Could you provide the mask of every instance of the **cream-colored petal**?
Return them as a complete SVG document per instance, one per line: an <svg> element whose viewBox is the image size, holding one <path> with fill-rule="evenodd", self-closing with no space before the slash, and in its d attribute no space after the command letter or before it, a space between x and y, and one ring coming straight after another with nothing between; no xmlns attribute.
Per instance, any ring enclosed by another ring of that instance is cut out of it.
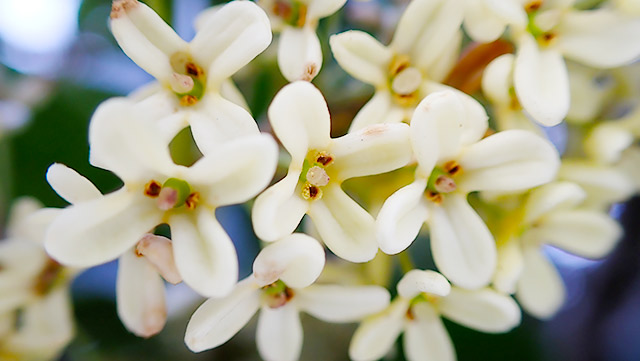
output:
<svg viewBox="0 0 640 361"><path fill-rule="evenodd" d="M171 228L172 240L176 265L183 278L184 282L200 294L209 297L223 297L231 292L238 279L238 260L235 248L231 240L216 218L213 211L206 209L200 209L194 215L178 214L171 216L168 222Z"/></svg>
<svg viewBox="0 0 640 361"><path fill-rule="evenodd" d="M503 105L510 104L511 100L510 90L513 86L513 69L515 60L515 56L512 54L504 54L494 59L484 70L482 78L482 89L485 95L493 102Z"/></svg>
<svg viewBox="0 0 640 361"><path fill-rule="evenodd" d="M552 126L561 122L568 113L570 102L568 72L561 54L555 49L540 49L532 35L526 34L520 37L514 70L514 84L517 96L519 101L527 113L538 122L545 126Z"/></svg>
<svg viewBox="0 0 640 361"><path fill-rule="evenodd" d="M564 302L565 297L565 289L561 278L556 269L537 247L528 247L524 250L525 262L525 266L517 287L516 298L524 310L534 316L542 319L546 319L552 317L557 312Z"/></svg>
<svg viewBox="0 0 640 361"><path fill-rule="evenodd" d="M434 260L437 267L452 283L465 288L473 289L481 287L488 283L495 270L496 264L496 247L493 237L484 222L467 202L466 196L457 194L447 194L440 205L431 205L430 210L431 215L428 221L431 237L431 247Z"/></svg>
<svg viewBox="0 0 640 361"><path fill-rule="evenodd" d="M353 322L357 321L365 317L384 310L389 304L390 294L385 288L378 286L353 286L331 285L312 285L296 293L295 300L298 307L302 310L321 320L332 323Z"/></svg>
<svg viewBox="0 0 640 361"><path fill-rule="evenodd" d="M64 209L51 225L45 236L45 247L50 256L63 264L76 267L86 267L93 266L113 260L135 245L142 236L161 222L162 214L155 205L153 200L145 198L141 189L139 194L132 193L124 189L115 192L94 200L83 202Z"/></svg>
<svg viewBox="0 0 640 361"><path fill-rule="evenodd" d="M378 90L374 95L359 111L354 118L349 129L349 133L354 132L373 124L392 123L398 123L403 121L405 117L405 113L404 109L394 104L391 98L391 94L386 90Z"/></svg>
<svg viewBox="0 0 640 361"><path fill-rule="evenodd" d="M159 274L168 282L173 284L177 284L181 282L182 278L177 269L175 262L171 240L165 237L152 234L149 233L142 237L142 238L135 247L135 252L139 257L143 257L155 270Z"/></svg>
<svg viewBox="0 0 640 361"><path fill-rule="evenodd" d="M269 108L268 113L269 120L276 135L283 145L292 156L292 164L301 165L309 150L325 150L330 142L330 116L326 102L322 94L315 86L308 82L299 81L290 84L281 89L274 98Z"/></svg>
<svg viewBox="0 0 640 361"><path fill-rule="evenodd" d="M287 26L281 31L278 47L278 65L281 72L286 79L290 82L299 80L312 81L321 69L322 63L322 52L319 39L312 27L308 26L297 28Z"/></svg>
<svg viewBox="0 0 640 361"><path fill-rule="evenodd" d="M369 84L379 87L386 87L387 79L388 65L394 53L372 36L362 31L350 30L330 37L330 44L332 52L337 62L345 71L355 78Z"/></svg>
<svg viewBox="0 0 640 361"><path fill-rule="evenodd" d="M492 283L493 287L498 291L502 293L509 294L515 293L518 280L522 272L524 266L524 262L522 252L518 238L512 238L497 247L497 262L496 271L493 276Z"/></svg>
<svg viewBox="0 0 640 361"><path fill-rule="evenodd" d="M60 163L54 163L48 168L46 176L48 182L60 196L68 202L72 204L98 198L102 195L98 189L86 178L82 176L74 170Z"/></svg>
<svg viewBox="0 0 640 361"><path fill-rule="evenodd" d="M137 336L148 338L160 332L165 325L167 313L165 298L164 283L152 265L143 257L137 256L133 248L121 255L119 260L116 291L118 316L128 330Z"/></svg>
<svg viewBox="0 0 640 361"><path fill-rule="evenodd" d="M614 167L606 165L567 159L563 161L558 174L559 179L575 182L586 191L587 197L585 202L581 205L587 208L599 208L604 209L609 207L613 203L625 200L635 192L635 186L629 177Z"/></svg>
<svg viewBox="0 0 640 361"><path fill-rule="evenodd" d="M303 333L298 311L291 303L285 305L274 309L263 306L259 315L256 333L256 342L260 356L266 361L294 361L298 359L302 348L303 338Z"/></svg>
<svg viewBox="0 0 640 361"><path fill-rule="evenodd" d="M325 254L324 249L317 240L305 234L299 233L295 233L265 247L257 256L253 264L253 274L256 281L259 286L266 286L275 282L280 279L288 286L294 288L303 288L308 286L315 282L324 268L325 260Z"/></svg>
<svg viewBox="0 0 640 361"><path fill-rule="evenodd" d="M499 38L505 30L508 23L505 19L496 14L486 0L465 0L464 23L464 28L467 33L474 40L479 42L486 43L493 41ZM508 1L500 1L506 3L516 5L516 2Z"/></svg>
<svg viewBox="0 0 640 361"><path fill-rule="evenodd" d="M294 231L309 208L309 203L301 197L298 182L300 175L300 171L294 171L290 170L286 177L266 190L256 198L252 211L252 222L255 233L260 239L270 242L280 239L290 234Z"/></svg>
<svg viewBox="0 0 640 361"><path fill-rule="evenodd" d="M521 323L521 313L517 304L510 296L502 294L490 288L486 288L477 290L469 290L453 287L449 295L440 299L438 304L439 310L445 317L470 328L489 333L507 332Z"/></svg>
<svg viewBox="0 0 640 361"><path fill-rule="evenodd" d="M495 191L512 191L528 189L551 181L556 175L560 163L559 156L554 146L547 140L531 132L520 130L507 130L492 135L464 149L457 161L464 172L455 180L459 188L467 192L478 190Z"/></svg>
<svg viewBox="0 0 640 361"><path fill-rule="evenodd" d="M219 299L209 299L195 311L188 323L185 335L185 343L189 349L195 352L199 352L216 347L226 342L238 332L250 320L260 307L260 299L261 293L253 278L249 277L241 281L227 297Z"/></svg>
<svg viewBox="0 0 640 361"><path fill-rule="evenodd" d="M594 127L584 140L584 147L587 154L594 159L602 163L609 164L617 162L620 158L623 151L632 145L635 141L634 135L628 130L615 123L601 123Z"/></svg>
<svg viewBox="0 0 640 361"><path fill-rule="evenodd" d="M446 278L437 272L429 270L421 270L415 269L406 273L399 282L397 286L398 294L402 297L408 299L412 299L422 293L426 293L443 297L448 295L451 289L450 285Z"/></svg>
<svg viewBox="0 0 640 361"><path fill-rule="evenodd" d="M243 95L231 78L223 81L221 86L220 93L222 97L234 103L235 104L240 106L248 112L251 113L251 111Z"/></svg>
<svg viewBox="0 0 640 361"><path fill-rule="evenodd" d="M427 179L417 179L413 183L398 190L385 201L377 216L376 223L377 240L380 248L384 253L391 254L396 254L401 252L407 248L416 238L423 224L427 219L429 213L424 196L427 183Z"/></svg>
<svg viewBox="0 0 640 361"><path fill-rule="evenodd" d="M596 69L574 62L567 62L567 66L569 73L571 100L570 107L567 119L573 123L578 123L582 124L591 122L597 117L602 114L604 107L608 104L612 97L617 83L611 79L611 74L600 69Z"/></svg>
<svg viewBox="0 0 640 361"><path fill-rule="evenodd" d="M337 177L336 181L342 181L351 178L383 173L402 167L409 163L412 157L412 152L409 140L409 126L403 123L381 124L371 125L334 140L330 150L335 159L330 169Z"/></svg>
<svg viewBox="0 0 640 361"><path fill-rule="evenodd" d="M323 188L323 195L321 199L311 202L309 213L323 241L331 251L340 257L352 262L366 262L374 258L378 248L375 238L375 222L372 216L345 193L338 184L330 184Z"/></svg>
<svg viewBox="0 0 640 361"><path fill-rule="evenodd" d="M307 19L311 20L323 18L331 15L337 12L343 7L347 0L310 0L307 11Z"/></svg>
<svg viewBox="0 0 640 361"><path fill-rule="evenodd" d="M353 335L349 348L349 357L355 361L372 361L380 359L390 350L403 329L406 313L409 307L409 300L398 298L390 304L392 305L381 313L370 317L363 321Z"/></svg>
<svg viewBox="0 0 640 361"><path fill-rule="evenodd" d="M530 224L538 220L546 214L559 209L570 209L580 204L585 199L586 194L582 188L576 184L569 182L557 181L542 186L532 191L526 201L525 206L525 215L523 220L525 224Z"/></svg>
<svg viewBox="0 0 640 361"><path fill-rule="evenodd" d="M423 360L456 361L455 349L446 329L439 315L432 306L425 302L419 302L412 306L411 311L415 318L407 322L403 343L406 356L408 360Z"/></svg>
<svg viewBox="0 0 640 361"><path fill-rule="evenodd" d="M207 76L207 88L219 89L223 81L235 73L268 47L272 39L271 27L267 15L258 5L249 1L237 1L229 3L216 11L198 32L189 45L194 60L204 68Z"/></svg>

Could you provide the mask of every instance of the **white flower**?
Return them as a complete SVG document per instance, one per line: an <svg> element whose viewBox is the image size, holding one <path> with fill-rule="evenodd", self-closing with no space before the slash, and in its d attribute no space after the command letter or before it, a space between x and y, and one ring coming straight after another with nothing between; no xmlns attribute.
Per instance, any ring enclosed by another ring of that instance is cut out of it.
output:
<svg viewBox="0 0 640 361"><path fill-rule="evenodd" d="M349 31L330 37L330 43L333 54L340 66L352 76L377 88L374 96L356 116L351 126L351 132L372 124L401 122L409 120L418 102L430 93L445 89L457 90L440 84L456 61L461 38L460 25L462 21L462 5L459 0L414 0L408 6L399 23L392 41L389 46L384 46L369 34L359 31ZM464 101L470 112L483 113L482 108L467 95L463 95Z"/></svg>
<svg viewBox="0 0 640 361"><path fill-rule="evenodd" d="M158 84L146 88L143 94L137 93L134 99L143 100L149 111L158 119L165 115L176 114L166 120L164 128L169 139L186 126L190 125L195 139L203 152L207 153L215 147L212 143L246 134L258 133L255 122L246 110L221 97L220 92L225 88L234 93L233 86L224 86L225 81L267 47L272 37L268 18L262 9L250 1L234 1L219 9L189 44L183 40L150 8L136 0L116 0L113 4L110 23L112 32L124 52L142 68L158 80ZM232 94L229 98L238 98Z"/></svg>
<svg viewBox="0 0 640 361"><path fill-rule="evenodd" d="M622 232L621 227L604 212L589 210L578 207L584 200L587 195L577 184L566 182L555 182L540 187L530 192L525 201L517 209L505 211L506 215L500 217L493 226L499 234L499 258L497 271L493 279L494 286L502 292L515 293L517 299L525 310L537 317L548 318L555 314L565 300L565 290L561 279L555 268L543 254L541 248L543 244L549 244L583 257L594 258L603 257L612 249Z"/></svg>
<svg viewBox="0 0 640 361"><path fill-rule="evenodd" d="M418 270L412 270L405 275L398 284L398 296L385 311L365 319L356 331L351 341L349 355L354 361L376 360L383 357L393 345L400 334L405 332L403 345L406 358L411 361L427 360L452 361L456 359L455 352L452 342L441 320L441 315L467 327L484 332L495 333L508 331L520 323L520 311L516 303L508 296L499 293L489 288L472 291L451 287L445 278L437 272Z"/></svg>
<svg viewBox="0 0 640 361"><path fill-rule="evenodd" d="M382 173L402 167L410 161L411 151L408 142L408 126L404 124L383 124L371 126L336 139L330 138L330 117L326 102L318 89L308 82L300 81L285 86L275 97L268 111L270 122L275 133L292 157L287 176L267 190L256 199L252 213L253 226L258 237L266 241L274 241L292 233L300 222L305 213L309 214L326 246L340 257L353 262L366 262L374 257L378 249L375 239L373 217L342 190L341 183L348 178Z"/></svg>
<svg viewBox="0 0 640 361"><path fill-rule="evenodd" d="M554 177L559 165L558 155L554 147L546 140L530 132L519 130L505 131L483 138L488 126L486 114L478 118L475 113L469 114L456 93L447 91L430 94L418 106L411 122L411 142L418 164L414 182L396 192L387 200L378 214L377 225L379 246L385 253L394 254L405 250L417 236L422 224L426 221L429 227L432 252L437 268L455 284L465 288L478 288L487 284L494 271L496 259L495 241L484 222L466 200L467 194L473 191L494 191L507 192L527 189L548 182Z"/></svg>
<svg viewBox="0 0 640 361"><path fill-rule="evenodd" d="M214 212L216 207L244 202L253 197L268 184L275 170L277 155L277 147L271 136L258 134L235 139L213 148L215 154L203 157L190 167L173 164L166 142L143 112L126 99L113 99L101 104L89 125L90 160L93 165L113 172L123 180L124 186L116 191L97 198L75 203L61 212L47 232L45 246L51 255L62 263L77 266L92 266L112 260L131 250L146 233L150 232L161 223L170 224L173 252L178 271L187 284L203 295L221 296L230 292L237 280L237 258L233 244L216 219ZM49 180L62 197L83 177L68 177L68 171L49 176Z"/></svg>
<svg viewBox="0 0 640 361"><path fill-rule="evenodd" d="M384 288L376 286L363 286L351 287L332 285L311 285L319 276L325 262L324 250L316 240L303 234L293 234L264 248L254 262L254 273L239 283L235 289L228 297L221 299L210 299L200 306L193 315L187 327L185 342L190 349L197 352L216 347L226 342L242 328L260 308L256 339L259 352L263 359L270 361L298 360L302 346L302 330L298 312L303 311L327 322L353 322L383 309L389 305L389 294Z"/></svg>

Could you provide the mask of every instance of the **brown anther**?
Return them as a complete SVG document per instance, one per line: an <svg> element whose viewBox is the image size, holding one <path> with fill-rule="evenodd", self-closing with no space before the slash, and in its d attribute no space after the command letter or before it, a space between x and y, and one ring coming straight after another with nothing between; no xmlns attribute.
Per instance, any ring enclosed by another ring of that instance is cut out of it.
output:
<svg viewBox="0 0 640 361"><path fill-rule="evenodd" d="M34 286L34 290L37 295L45 295L53 286L60 273L62 270L62 266L57 262L52 259L48 259L44 267L41 271L37 278Z"/></svg>
<svg viewBox="0 0 640 361"><path fill-rule="evenodd" d="M306 183L302 190L302 197L306 200L314 200L318 199L322 197L322 190L318 187L317 186Z"/></svg>
<svg viewBox="0 0 640 361"><path fill-rule="evenodd" d="M452 176L457 174L461 171L461 167L460 166L456 161L452 160L447 162L443 165L443 170Z"/></svg>
<svg viewBox="0 0 640 361"><path fill-rule="evenodd" d="M200 201L200 196L199 192L193 192L186 198L185 203L186 208L190 210L194 210L197 206Z"/></svg>
<svg viewBox="0 0 640 361"><path fill-rule="evenodd" d="M327 166L333 162L333 156L325 152L320 152L316 157L316 162L323 165L323 166Z"/></svg>
<svg viewBox="0 0 640 361"><path fill-rule="evenodd" d="M157 197L160 193L162 186L158 181L152 180L145 185L144 189L144 193L145 195L153 198Z"/></svg>
<svg viewBox="0 0 640 361"><path fill-rule="evenodd" d="M396 54L393 58L389 64L388 68L390 77L393 77L400 73L403 70L410 66L410 57L406 55L402 54Z"/></svg>
<svg viewBox="0 0 640 361"><path fill-rule="evenodd" d="M185 95L180 98L180 105L183 106L190 106L194 105L198 102L198 98L196 96L190 95Z"/></svg>
<svg viewBox="0 0 640 361"><path fill-rule="evenodd" d="M408 319L412 321L415 320L415 316L413 312L412 307L409 307L407 310L405 315L407 318Z"/></svg>
<svg viewBox="0 0 640 361"><path fill-rule="evenodd" d="M539 10L542 5L543 1L544 0L533 0L526 4L525 7L524 6L526 12L529 13Z"/></svg>
<svg viewBox="0 0 640 361"><path fill-rule="evenodd" d="M438 204L442 203L443 199L443 196L439 193L429 190L428 189L425 193L426 197L431 201L437 204Z"/></svg>
<svg viewBox="0 0 640 361"><path fill-rule="evenodd" d="M415 92L410 94L401 94L393 93L393 98L394 100L398 105L406 107L415 105L418 102L419 98L418 91Z"/></svg>
<svg viewBox="0 0 640 361"><path fill-rule="evenodd" d="M292 12L292 6L288 3L284 1L278 0L276 0L272 8L272 12L279 17L286 19L287 19L291 16Z"/></svg>
<svg viewBox="0 0 640 361"><path fill-rule="evenodd" d="M299 5L299 10L298 17L296 22L296 26L298 27L302 27L304 26L306 22L307 10L307 6L302 4Z"/></svg>
<svg viewBox="0 0 640 361"><path fill-rule="evenodd" d="M187 62L185 65L185 69L186 73L192 76L196 77L200 77L203 73L203 71L201 67L192 62Z"/></svg>
<svg viewBox="0 0 640 361"><path fill-rule="evenodd" d="M548 44L556 38L556 35L553 33L544 33L541 38L541 39L544 44Z"/></svg>

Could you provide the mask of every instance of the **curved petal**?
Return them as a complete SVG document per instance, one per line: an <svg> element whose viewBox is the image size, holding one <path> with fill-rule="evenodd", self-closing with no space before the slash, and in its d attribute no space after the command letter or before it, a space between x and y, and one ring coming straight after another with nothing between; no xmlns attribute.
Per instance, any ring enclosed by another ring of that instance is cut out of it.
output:
<svg viewBox="0 0 640 361"><path fill-rule="evenodd" d="M209 297L221 297L230 293L238 279L238 261L235 248L230 238L215 218L214 212L203 208L193 215L178 214L171 216L168 222L171 228L172 240L176 265L183 278L184 282L200 294Z"/></svg>
<svg viewBox="0 0 640 361"><path fill-rule="evenodd" d="M301 352L303 340L303 333L298 311L293 304L289 303L285 305L274 309L267 307L262 307L258 321L256 333L256 343L261 357L266 361L293 361L298 360Z"/></svg>
<svg viewBox="0 0 640 361"><path fill-rule="evenodd" d="M331 15L335 13L343 7L347 0L313 0L309 2L307 13L307 19L317 19L326 17Z"/></svg>
<svg viewBox="0 0 640 361"><path fill-rule="evenodd" d="M203 157L192 166L184 169L185 179L189 181L195 188L200 190L202 196L208 204L216 207L244 202L252 198L269 185L277 166L278 150L277 144L269 134L256 134L234 139L222 144L216 148L212 148L212 153Z"/></svg>
<svg viewBox="0 0 640 361"><path fill-rule="evenodd" d="M517 304L510 296L499 293L492 289L488 288L471 291L453 287L450 293L447 297L441 298L439 304L439 309L442 315L460 324L483 332L492 333L505 332L510 330L520 324L521 318L521 313Z"/></svg>
<svg viewBox="0 0 640 361"><path fill-rule="evenodd" d="M208 93L202 100L200 104L202 112L195 111L190 113L188 120L195 141L198 147L203 154L215 154L216 149L220 144L237 138L259 134L259 130L255 121L249 113L244 108L225 99L221 95Z"/></svg>
<svg viewBox="0 0 640 361"><path fill-rule="evenodd" d="M268 242L275 241L290 234L294 231L309 208L309 203L300 196L298 185L298 181L300 176L300 171L294 171L290 170L286 177L266 190L256 198L252 211L252 222L255 233L261 239Z"/></svg>
<svg viewBox="0 0 640 361"><path fill-rule="evenodd" d="M377 90L373 97L360 109L354 118L349 129L349 133L356 131L373 124L392 123L398 123L403 121L405 117L403 109L393 104L390 93L386 90Z"/></svg>
<svg viewBox="0 0 640 361"><path fill-rule="evenodd" d="M154 11L144 4L137 1L121 1L113 3L110 22L110 28L116 40L126 55L142 68L157 79L166 83L173 72L169 59L171 55L186 48L187 44Z"/></svg>
<svg viewBox="0 0 640 361"><path fill-rule="evenodd" d="M322 53L319 39L314 29L309 26L298 28L287 26L281 31L278 47L278 55L277 57L279 68L284 77L290 82L299 80L312 81L318 73L322 65Z"/></svg>
<svg viewBox="0 0 640 361"><path fill-rule="evenodd" d="M144 257L148 262L163 279L172 284L177 284L181 282L182 278L177 269L175 262L171 240L165 237L152 234L147 234L137 243L135 250L135 254L140 257Z"/></svg>
<svg viewBox="0 0 640 361"><path fill-rule="evenodd" d="M569 182L557 181L542 186L532 191L529 195L524 206L525 209L524 224L530 224L538 220L546 214L556 210L573 208L581 203L585 199L586 194L582 188L576 184Z"/></svg>
<svg viewBox="0 0 640 361"><path fill-rule="evenodd" d="M608 208L612 203L625 200L635 192L635 186L628 176L612 166L574 160L564 159L558 173L558 178L576 183L586 191L587 195L586 201L581 204L584 207Z"/></svg>
<svg viewBox="0 0 640 361"><path fill-rule="evenodd" d="M348 73L355 78L365 83L373 85L377 87L386 87L387 81L387 67L393 56L393 52L372 36L362 31L351 30L336 35L332 35L329 40L332 52L339 65Z"/></svg>
<svg viewBox="0 0 640 361"><path fill-rule="evenodd" d="M397 286L398 294L402 297L408 299L412 299L422 293L426 293L441 296L447 296L451 290L451 286L444 276L437 272L429 270L421 270L415 269L406 273L399 282Z"/></svg>
<svg viewBox="0 0 640 361"><path fill-rule="evenodd" d="M527 189L549 182L556 176L560 163L559 156L554 146L547 140L531 132L520 130L506 130L492 135L466 148L457 161L463 170L457 181L459 188L467 192L478 190L495 191L511 191Z"/></svg>
<svg viewBox="0 0 640 361"><path fill-rule="evenodd" d="M324 268L325 260L325 254L324 249L316 239L301 233L297 233L286 237L279 241L271 244L264 248L257 256L253 264L253 275L258 285L262 287L273 283L280 279L288 286L294 288L303 288L308 286L315 282Z"/></svg>
<svg viewBox="0 0 640 361"><path fill-rule="evenodd" d="M629 17L609 9L599 9L590 11L571 11L566 13L557 28L559 35L556 44L560 52L569 58L593 67L602 68L612 68L630 63L640 56L640 39L634 35L640 33L640 19Z"/></svg>
<svg viewBox="0 0 640 361"><path fill-rule="evenodd" d="M522 252L520 245L519 239L513 238L498 246L497 251L497 264L496 271L493 276L492 283L493 287L498 291L507 294L513 294L516 290L517 283L524 266L524 262Z"/></svg>
<svg viewBox="0 0 640 361"><path fill-rule="evenodd" d="M260 299L261 293L253 278L249 277L241 281L227 297L220 299L209 299L195 311L188 323L185 335L185 343L189 349L195 352L199 352L216 347L226 342L238 332L250 320L260 307Z"/></svg>
<svg viewBox="0 0 640 361"><path fill-rule="evenodd" d="M47 181L58 194L69 203L73 204L98 198L102 196L99 190L86 178L82 176L74 170L60 163L53 163L48 169L46 175Z"/></svg>
<svg viewBox="0 0 640 361"><path fill-rule="evenodd" d="M392 347L394 343L402 331L406 314L409 307L409 300L402 299L398 298L382 313L371 317L362 322L353 335L349 348L349 357L354 361L377 360L383 357Z"/></svg>
<svg viewBox="0 0 640 361"><path fill-rule="evenodd" d="M383 173L402 167L409 163L412 157L412 152L409 140L409 126L403 123L381 124L371 125L334 140L330 150L335 160L331 167L331 172L337 176L337 181L342 181L351 178Z"/></svg>
<svg viewBox="0 0 640 361"><path fill-rule="evenodd" d="M313 285L297 292L295 300L296 304L300 309L323 321L334 323L347 322L354 322L372 314L379 312L385 309L389 304L390 297L389 293L385 288L377 286L357 286L352 287L339 285Z"/></svg>
<svg viewBox="0 0 640 361"><path fill-rule="evenodd" d="M464 288L473 289L481 287L487 284L495 270L496 264L496 248L494 239L484 222L467 202L465 195L451 194L444 197L442 204L431 206L431 216L428 221L431 237L431 246L433 257L437 267L451 282Z"/></svg>
<svg viewBox="0 0 640 361"><path fill-rule="evenodd" d="M167 314L165 299L164 283L154 268L145 258L137 256L132 248L123 254L119 260L116 290L118 316L128 330L140 337L148 338L160 332L165 325Z"/></svg>
<svg viewBox="0 0 640 361"><path fill-rule="evenodd" d="M377 216L376 223L377 240L381 250L387 254L396 254L401 252L407 248L417 237L422 225L427 219L429 213L424 197L424 193L427 183L427 179L417 179L413 183L398 190L385 201Z"/></svg>
<svg viewBox="0 0 640 361"><path fill-rule="evenodd" d="M375 239L375 222L372 216L345 193L338 184L330 184L323 188L323 194L322 199L311 202L309 213L322 239L329 249L338 256L352 262L366 262L373 259L378 249Z"/></svg>
<svg viewBox="0 0 640 361"><path fill-rule="evenodd" d="M570 92L567 68L562 56L558 51L552 49L540 50L535 40L530 34L525 34L520 39L518 50L514 67L514 85L518 99L525 111L541 124L545 126L551 126L559 124L567 115L570 104Z"/></svg>
<svg viewBox="0 0 640 361"><path fill-rule="evenodd" d="M222 97L230 101L235 104L240 106L248 112L251 113L251 111L243 95L236 85L232 79L228 79L223 81L221 86L220 93Z"/></svg>
<svg viewBox="0 0 640 361"><path fill-rule="evenodd" d="M542 319L546 319L552 317L564 303L565 295L565 289L561 278L554 266L545 257L537 247L529 247L524 250L525 266L517 286L516 297L523 309L534 316Z"/></svg>
<svg viewBox="0 0 640 361"><path fill-rule="evenodd" d="M245 1L238 1L229 3L217 10L198 32L189 45L194 59L208 71L207 87L219 88L224 80L228 78L247 64L254 58L268 47L272 39L270 22L265 12L256 3Z"/></svg>
<svg viewBox="0 0 640 361"><path fill-rule="evenodd" d="M423 360L456 361L455 349L446 329L439 315L432 306L425 302L419 302L412 306L411 311L415 318L407 323L404 338L404 349L407 359L412 360Z"/></svg>
<svg viewBox="0 0 640 361"><path fill-rule="evenodd" d="M512 54L503 54L492 61L485 69L482 76L482 89L485 95L493 102L503 105L510 104L511 100L511 95L509 91L513 85L513 69L515 60L515 56Z"/></svg>
<svg viewBox="0 0 640 361"><path fill-rule="evenodd" d="M308 82L298 81L283 87L275 96L269 108L268 113L269 120L277 137L292 156L292 164L301 166L304 158L310 149L321 150L326 149L330 142L330 114L325 100L322 94L315 86Z"/></svg>
<svg viewBox="0 0 640 361"><path fill-rule="evenodd" d="M465 3L464 21L463 25L465 30L474 41L485 43L491 42L498 39L505 30L508 24L506 20L497 15L485 0L467 0ZM517 2L506 1L502 1L503 3L514 4Z"/></svg>
<svg viewBox="0 0 640 361"><path fill-rule="evenodd" d="M139 195L122 189L103 197L71 206L61 211L59 215L50 226L45 237L45 247L50 256L63 264L76 267L89 267L104 263L116 258L135 245L143 235L161 222L162 214L152 200L144 198L141 190Z"/></svg>

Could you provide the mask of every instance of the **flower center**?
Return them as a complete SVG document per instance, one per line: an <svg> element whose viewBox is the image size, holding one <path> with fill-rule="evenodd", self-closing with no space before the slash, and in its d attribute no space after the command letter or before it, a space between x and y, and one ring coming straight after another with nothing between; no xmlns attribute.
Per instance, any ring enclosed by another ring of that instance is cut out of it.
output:
<svg viewBox="0 0 640 361"><path fill-rule="evenodd" d="M276 0L273 4L271 10L273 14L279 17L286 23L292 26L297 27L302 27L306 24L307 5L301 2L294 0Z"/></svg>
<svg viewBox="0 0 640 361"><path fill-rule="evenodd" d="M170 87L180 100L180 105L185 106L190 106L195 104L201 99L204 94L206 77L202 68L193 61L190 55L184 52L176 52L170 58L171 66L174 72L169 80Z"/></svg>
<svg viewBox="0 0 640 361"><path fill-rule="evenodd" d="M431 294L425 293L423 292L416 296L410 301L410 305L406 312L406 318L411 321L415 320L415 314L412 308L417 304L423 302L429 302L432 306L437 308L440 298L441 297Z"/></svg>
<svg viewBox="0 0 640 361"><path fill-rule="evenodd" d="M327 172L326 168L332 164L334 159L333 156L326 152L322 151L310 151L304 161L302 171L299 180L302 186L301 196L306 200L316 200L322 197L322 187L326 186L330 181L330 178Z"/></svg>
<svg viewBox="0 0 640 361"><path fill-rule="evenodd" d="M527 31L534 36L540 46L545 47L551 45L557 36L551 29L553 27L553 23L557 22L552 13L543 12L548 16L541 16L540 9L543 3L543 0L534 0L525 5L525 9L528 18Z"/></svg>
<svg viewBox="0 0 640 361"><path fill-rule="evenodd" d="M152 180L147 183L144 188L144 194L149 197L156 198L158 208L165 211L175 208L178 208L184 205L189 210L194 210L200 201L200 194L192 189L188 182L175 178L168 178L163 185L156 180Z"/></svg>
<svg viewBox="0 0 640 361"><path fill-rule="evenodd" d="M284 306L288 302L294 297L294 291L290 288L281 280L277 280L277 281L269 285L263 287L263 298L267 306L274 309Z"/></svg>
<svg viewBox="0 0 640 361"><path fill-rule="evenodd" d="M423 81L422 74L419 69L411 66L410 59L407 55L396 54L389 64L388 71L388 77L394 101L401 106L413 106L419 101L419 88Z"/></svg>
<svg viewBox="0 0 640 361"><path fill-rule="evenodd" d="M456 161L449 161L443 164L445 165L435 167L428 180L425 196L430 200L438 204L442 202L445 194L453 192L457 189L457 185L454 179L456 175L460 174L462 169Z"/></svg>

